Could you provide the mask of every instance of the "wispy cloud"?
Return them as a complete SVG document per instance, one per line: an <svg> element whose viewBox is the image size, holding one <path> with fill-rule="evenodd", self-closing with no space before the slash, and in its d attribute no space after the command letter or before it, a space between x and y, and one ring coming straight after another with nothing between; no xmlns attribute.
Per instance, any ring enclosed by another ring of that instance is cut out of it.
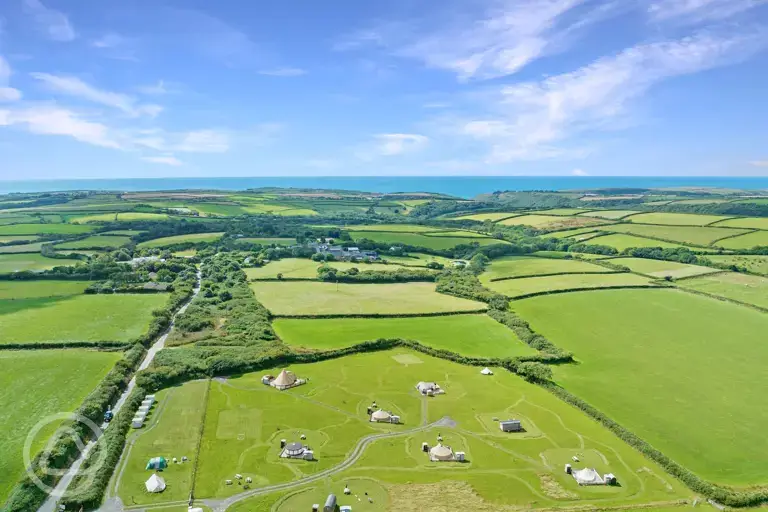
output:
<svg viewBox="0 0 768 512"><path fill-rule="evenodd" d="M68 136L85 143L97 146L115 149L122 149L120 145L107 126L101 123L88 120L68 109L52 105L32 105L10 110L0 110L0 125L10 126L19 125L25 128L30 132L35 134Z"/></svg>
<svg viewBox="0 0 768 512"><path fill-rule="evenodd" d="M50 89L59 93L117 109L132 117L144 116L155 117L163 110L162 106L150 104L139 104L135 98L125 94L102 90L88 84L77 77L54 75L46 73L31 73L32 77L42 82Z"/></svg>
<svg viewBox="0 0 768 512"><path fill-rule="evenodd" d="M615 56L602 58L591 64L573 72L554 76L539 82L529 82L503 87L486 98L496 115L463 123L460 129L465 135L491 144L491 152L487 160L496 163L516 160L582 156L590 152L584 147L570 148L561 144L583 133L615 128L629 116L632 102L658 83L677 76L690 74L740 61L747 58L766 45L766 36L761 33L741 33L728 37L718 37L704 32L695 36L677 40L641 45L627 49Z"/></svg>
<svg viewBox="0 0 768 512"><path fill-rule="evenodd" d="M4 58L0 54L0 102L7 102L18 101L22 95L20 91L9 86L10 77L12 72L10 66Z"/></svg>
<svg viewBox="0 0 768 512"><path fill-rule="evenodd" d="M425 146L429 140L427 136L416 134L392 133L390 134L379 134L375 136L377 143L377 151L383 156L390 156L397 155L418 150Z"/></svg>
<svg viewBox="0 0 768 512"><path fill-rule="evenodd" d="M706 21L726 19L762 5L768 4L768 0L657 0L648 7L648 13L653 21L673 21L683 23L696 23Z"/></svg>
<svg viewBox="0 0 768 512"><path fill-rule="evenodd" d="M768 167L768 160L764 160L762 161L752 161L751 160L750 165L757 167Z"/></svg>
<svg viewBox="0 0 768 512"><path fill-rule="evenodd" d="M125 44L126 39L120 35L113 32L105 34L101 37L90 42L92 47L99 48L114 48Z"/></svg>
<svg viewBox="0 0 768 512"><path fill-rule="evenodd" d="M570 173L574 176L588 176L589 174L585 171L582 169L573 169Z"/></svg>
<svg viewBox="0 0 768 512"><path fill-rule="evenodd" d="M137 88L137 91L143 94L148 95L164 95L169 92L163 80L159 80L157 84L151 85L141 86Z"/></svg>
<svg viewBox="0 0 768 512"><path fill-rule="evenodd" d="M76 33L67 16L63 12L48 8L39 0L23 0L23 6L26 13L32 17L40 30L51 40L62 42L68 42L76 39Z"/></svg>
<svg viewBox="0 0 768 512"><path fill-rule="evenodd" d="M161 164L171 166L182 166L183 164L180 160L172 155L166 155L162 156L156 156L142 157L141 159L144 161L156 164Z"/></svg>
<svg viewBox="0 0 768 512"><path fill-rule="evenodd" d="M308 72L304 69L289 67L281 67L283 68L266 69L259 71L259 74L268 76L283 77L295 77L304 75Z"/></svg>
<svg viewBox="0 0 768 512"><path fill-rule="evenodd" d="M118 60L137 62L139 61L136 55L137 40L132 38L128 38L117 33L113 32L107 32L99 38L91 41L89 45L101 51L103 56Z"/></svg>

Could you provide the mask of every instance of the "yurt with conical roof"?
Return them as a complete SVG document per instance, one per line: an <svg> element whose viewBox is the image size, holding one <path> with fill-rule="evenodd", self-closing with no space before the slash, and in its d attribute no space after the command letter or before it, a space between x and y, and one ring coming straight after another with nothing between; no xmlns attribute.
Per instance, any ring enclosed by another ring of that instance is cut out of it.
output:
<svg viewBox="0 0 768 512"><path fill-rule="evenodd" d="M390 413L381 409L379 409L371 414L371 422L390 423L392 417Z"/></svg>
<svg viewBox="0 0 768 512"><path fill-rule="evenodd" d="M158 493L164 491L166 487L166 484L163 478L156 474L153 474L145 483L145 487L148 492L153 493Z"/></svg>
<svg viewBox="0 0 768 512"><path fill-rule="evenodd" d="M269 382L269 385L279 390L283 390L288 389L292 387L300 385L305 383L305 380L301 379L298 379L294 373L285 369L280 372L280 373L277 377Z"/></svg>
<svg viewBox="0 0 768 512"><path fill-rule="evenodd" d="M430 449L429 453L431 461L451 461L455 460L454 453L450 447L440 443Z"/></svg>

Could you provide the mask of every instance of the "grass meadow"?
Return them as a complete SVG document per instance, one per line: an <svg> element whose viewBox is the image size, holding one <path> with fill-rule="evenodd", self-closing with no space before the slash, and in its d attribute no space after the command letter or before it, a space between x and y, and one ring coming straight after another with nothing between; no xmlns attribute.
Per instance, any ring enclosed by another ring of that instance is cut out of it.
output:
<svg viewBox="0 0 768 512"><path fill-rule="evenodd" d="M127 245L131 239L125 236L103 235L96 235L94 236L90 236L81 240L67 242L55 245L56 250L65 249L89 249L94 248L115 249Z"/></svg>
<svg viewBox="0 0 768 512"><path fill-rule="evenodd" d="M615 273L613 274L579 274L532 277L483 283L486 287L512 298L534 293L549 292L583 288L600 288L624 286L639 286L652 284L648 278L629 273Z"/></svg>
<svg viewBox="0 0 768 512"><path fill-rule="evenodd" d="M578 208L556 208L538 211L536 212L547 215L564 216L573 216L581 214L589 211L588 209Z"/></svg>
<svg viewBox="0 0 768 512"><path fill-rule="evenodd" d="M248 268L244 269L249 279L276 279L278 273L282 274L283 278L295 278L314 279L318 277L317 270L322 264L309 259L297 258L284 258L279 260L273 261L261 267ZM394 271L402 267L395 263L367 263L361 262L357 263L347 262L328 262L326 265L338 270L348 270L352 268L356 268L360 271Z"/></svg>
<svg viewBox="0 0 768 512"><path fill-rule="evenodd" d="M714 245L728 249L750 249L754 247L760 246L764 247L768 246L768 231L757 231L732 238L728 238L715 243Z"/></svg>
<svg viewBox="0 0 768 512"><path fill-rule="evenodd" d="M750 272L759 274L768 275L768 255L764 256L758 255L710 255L706 257L714 262L729 265L734 265L745 268Z"/></svg>
<svg viewBox="0 0 768 512"><path fill-rule="evenodd" d="M607 222L600 219L580 216L578 217L568 217L553 215L547 215L531 214L500 221L499 224L509 226L529 226L538 229L553 230L568 229L605 224Z"/></svg>
<svg viewBox="0 0 768 512"><path fill-rule="evenodd" d="M612 247L621 252L629 248L655 247L670 248L686 247L682 245L658 240L635 236L622 234L610 234L593 238L590 244L607 246Z"/></svg>
<svg viewBox="0 0 768 512"><path fill-rule="evenodd" d="M748 217L746 218L736 218L725 220L716 224L717 226L726 227L740 228L755 229L768 230L768 218L761 217L761 218Z"/></svg>
<svg viewBox="0 0 768 512"><path fill-rule="evenodd" d="M746 232L746 230L740 229L688 226L670 226L630 224L620 224L612 225L607 231L619 233L634 234L641 236L663 239L668 241L701 246L707 246L715 241L728 236L741 234Z"/></svg>
<svg viewBox="0 0 768 512"><path fill-rule="evenodd" d="M13 487L24 472L23 453L24 442L29 432L36 423L51 414L68 411L74 411L121 357L120 352L103 352L84 350L32 350L28 351L0 351L0 365L3 369L0 375L0 428L0 504L4 503ZM32 446L35 453L44 447L48 437L54 432L56 424L41 431Z"/></svg>
<svg viewBox="0 0 768 512"><path fill-rule="evenodd" d="M587 227L585 228L581 228L570 230L551 232L542 236L546 238L556 238L560 239L567 238L575 238L577 241L584 240L601 235L604 233L597 231L595 227Z"/></svg>
<svg viewBox="0 0 768 512"><path fill-rule="evenodd" d="M276 332L284 342L297 347L320 350L328 350L346 347L365 341L383 338L401 338L415 340L430 347L447 350L471 357L495 357L502 358L536 354L535 350L527 346L517 338L513 331L484 314L470 314L435 317L393 318L372 319L366 318L328 319L277 319L273 325Z"/></svg>
<svg viewBox="0 0 768 512"><path fill-rule="evenodd" d="M22 271L40 271L50 269L57 266L63 266L76 264L80 260L49 258L45 257L40 254L31 253L29 254L0 254L0 274L12 273Z"/></svg>
<svg viewBox="0 0 768 512"><path fill-rule="evenodd" d="M100 295L79 295L72 297L51 297L31 298L20 300L0 300L0 344L11 343L25 343L32 344L44 342L54 343L111 341L128 342L145 333L152 319L152 311L161 307L167 302L166 294L126 294Z"/></svg>
<svg viewBox="0 0 768 512"><path fill-rule="evenodd" d="M201 233L181 235L159 238L139 243L137 248L160 248L185 243L193 243L212 242L216 241L222 237L224 233L222 232L216 232L212 233Z"/></svg>
<svg viewBox="0 0 768 512"><path fill-rule="evenodd" d="M446 266L450 265L452 260L449 258L429 254L419 253L409 253L408 256L391 256L387 254L381 254L380 257L388 262L408 266L425 266L432 261Z"/></svg>
<svg viewBox="0 0 768 512"><path fill-rule="evenodd" d="M679 285L685 288L703 292L759 306L768 309L768 278L730 272L707 276L703 276L683 281Z"/></svg>
<svg viewBox="0 0 768 512"><path fill-rule="evenodd" d="M329 492L346 483L362 500L339 493L340 504L352 504L354 509L375 511L390 510L454 510L456 501L466 504L466 509L486 512L515 507L560 507L586 500L601 506L610 506L674 501L690 495L682 485L587 416L542 389L498 368L492 376L481 375L479 369L400 349L289 367L300 377L309 379L306 385L280 392L260 383L261 374L276 374L280 368L210 382L194 492L198 499L227 497L242 491L242 486L224 484L237 473L253 478L253 488L300 479L343 462L361 437L369 434L407 430L447 416L456 421L456 427L440 427L379 440L366 447L360 460L344 472L281 495L279 500L256 498L235 505L232 510L304 511L306 504L322 503ZM580 487L561 468L577 454L585 466L618 475L620 487ZM439 433L454 451L466 451L466 463L431 463L420 450L423 440L433 445ZM316 462L279 459L279 439L295 442L303 434L315 453ZM190 436L176 431L173 417L163 413L150 433L153 444L164 446L171 442L163 438ZM374 401L383 409L400 415L403 425L371 424L365 410ZM412 388L420 380L438 382L447 392L435 398L423 398ZM494 418L521 418L526 432L503 434ZM186 431L199 431L191 419ZM366 503L364 491L374 498L374 504ZM131 478L125 471L120 487ZM169 489L175 482L169 471ZM149 474L136 466L144 478ZM186 383L182 388L200 383Z"/></svg>
<svg viewBox="0 0 768 512"><path fill-rule="evenodd" d="M674 278L683 278L718 272L722 272L718 269L708 267L678 263L678 262L636 258L617 258L611 260L611 263L626 266L633 272L651 276L655 278L664 278L668 276Z"/></svg>
<svg viewBox="0 0 768 512"><path fill-rule="evenodd" d="M90 283L86 281L66 281L44 280L20 281L6 281L0 280L0 300L14 300L39 298L62 297L82 294Z"/></svg>
<svg viewBox="0 0 768 512"><path fill-rule="evenodd" d="M629 210L599 210L597 211L590 211L580 214L581 216L590 217L596 217L605 219L614 220L622 219L627 216L635 214L640 212Z"/></svg>
<svg viewBox="0 0 768 512"><path fill-rule="evenodd" d="M522 256L509 256L492 260L484 273L480 275L481 282L486 283L496 279L525 276L534 276L544 274L571 272L600 273L611 272L611 269L587 262L570 259L562 259Z"/></svg>
<svg viewBox="0 0 768 512"><path fill-rule="evenodd" d="M0 254L11 254L34 253L39 253L42 248L43 242L35 242L37 243L25 244L12 245L4 246L0 246Z"/></svg>
<svg viewBox="0 0 768 512"><path fill-rule="evenodd" d="M353 284L340 284L320 282L276 282L255 282L250 285L257 299L275 315L300 315L333 314L346 315L369 314L410 314L486 310L487 304L442 294L436 292L434 283Z"/></svg>
<svg viewBox="0 0 768 512"><path fill-rule="evenodd" d="M30 242L38 239L40 237L33 235L11 235L7 236L0 236L0 244L12 242Z"/></svg>
<svg viewBox="0 0 768 512"><path fill-rule="evenodd" d="M768 376L764 369L768 356L768 346L764 342L764 334L768 328L768 316L749 308L669 289L653 290L611 290L531 298L513 303L513 309L531 324L534 329L562 348L573 351L580 364L558 366L555 370L556 381L703 478L720 483L741 486L767 482L768 441L763 428L768 422L768 408L764 407Z"/></svg>
<svg viewBox="0 0 768 512"><path fill-rule="evenodd" d="M245 243L249 243L265 245L281 245L288 246L296 244L296 238L263 238L246 237L237 239L238 242Z"/></svg>
<svg viewBox="0 0 768 512"><path fill-rule="evenodd" d="M487 220L494 222L506 219L512 217L516 215L520 215L520 212L494 212L490 213L480 213L468 215L464 215L457 217L448 218L447 220L471 220L483 222Z"/></svg>
<svg viewBox="0 0 768 512"><path fill-rule="evenodd" d="M362 231L351 231L350 229L349 233L354 240L367 239L381 243L400 244L439 250L452 248L462 244L472 244L476 243L481 246L497 244L507 244L508 242L492 238L464 237L427 236L423 234L402 232L384 232Z"/></svg>
<svg viewBox="0 0 768 512"><path fill-rule="evenodd" d="M350 231L365 231L406 233L424 233L442 231L447 231L449 229L430 226L411 224L375 224L371 225L354 225L347 228Z"/></svg>
<svg viewBox="0 0 768 512"><path fill-rule="evenodd" d="M653 212L651 213L641 213L626 219L634 223L686 226L703 226L730 218L728 216L708 215L658 212Z"/></svg>
<svg viewBox="0 0 768 512"><path fill-rule="evenodd" d="M0 226L0 236L7 235L28 235L51 234L83 234L91 232L94 228L93 226L86 226L70 224L12 224Z"/></svg>

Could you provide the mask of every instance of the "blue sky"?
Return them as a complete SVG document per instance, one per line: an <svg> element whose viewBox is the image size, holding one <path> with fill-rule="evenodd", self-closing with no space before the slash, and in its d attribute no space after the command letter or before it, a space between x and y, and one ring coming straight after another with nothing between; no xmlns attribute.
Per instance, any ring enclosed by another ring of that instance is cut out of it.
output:
<svg viewBox="0 0 768 512"><path fill-rule="evenodd" d="M0 6L0 179L226 176L509 175L679 175L768 176L768 0L389 0L385 2L285 0L279 2L180 0L3 0Z"/></svg>

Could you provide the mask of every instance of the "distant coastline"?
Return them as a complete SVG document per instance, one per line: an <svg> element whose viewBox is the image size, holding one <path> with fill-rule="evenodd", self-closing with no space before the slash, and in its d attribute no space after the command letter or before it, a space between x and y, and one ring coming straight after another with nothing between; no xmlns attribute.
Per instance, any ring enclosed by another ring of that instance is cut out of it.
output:
<svg viewBox="0 0 768 512"><path fill-rule="evenodd" d="M191 189L241 190L264 187L336 189L386 193L401 192L434 192L466 198L501 190L529 191L534 190L575 190L599 188L661 188L694 187L748 190L768 190L768 177L650 177L546 176L441 176L415 177L238 177L103 179L62 180L0 180L0 194L12 193L78 190L145 191Z"/></svg>

